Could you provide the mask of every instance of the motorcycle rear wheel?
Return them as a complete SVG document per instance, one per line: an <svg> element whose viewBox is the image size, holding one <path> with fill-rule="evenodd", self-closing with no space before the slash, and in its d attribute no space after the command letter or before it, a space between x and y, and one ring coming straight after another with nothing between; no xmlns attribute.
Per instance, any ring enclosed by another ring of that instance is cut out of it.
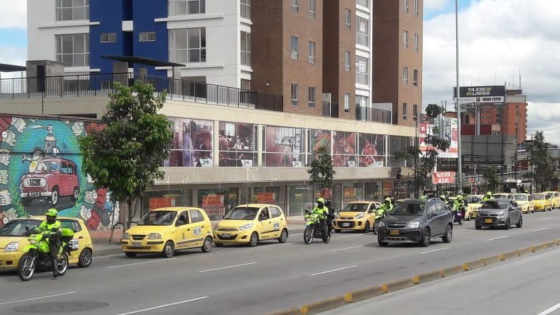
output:
<svg viewBox="0 0 560 315"><path fill-rule="evenodd" d="M314 230L313 226L307 226L304 231L303 235L305 244L309 244L313 242L314 234Z"/></svg>
<svg viewBox="0 0 560 315"><path fill-rule="evenodd" d="M373 234L376 235L378 234L379 226L379 220L375 220L373 228Z"/></svg>
<svg viewBox="0 0 560 315"><path fill-rule="evenodd" d="M35 273L36 267L35 259L34 258L31 254L27 253L25 253L20 259L18 264L18 268L17 272L19 277L21 281L28 281L32 279Z"/></svg>
<svg viewBox="0 0 560 315"><path fill-rule="evenodd" d="M59 276L62 276L67 272L68 268L68 257L66 253L64 253L56 262L56 269Z"/></svg>

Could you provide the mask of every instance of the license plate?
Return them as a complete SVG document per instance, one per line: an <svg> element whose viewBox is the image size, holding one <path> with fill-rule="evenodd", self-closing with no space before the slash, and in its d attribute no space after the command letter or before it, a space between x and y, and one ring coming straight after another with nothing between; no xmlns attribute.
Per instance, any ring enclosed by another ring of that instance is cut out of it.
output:
<svg viewBox="0 0 560 315"><path fill-rule="evenodd" d="M350 227L350 224L348 223L344 223L343 222L342 227Z"/></svg>
<svg viewBox="0 0 560 315"><path fill-rule="evenodd" d="M491 219L485 219L485 223L491 223L494 221Z"/></svg>
<svg viewBox="0 0 560 315"><path fill-rule="evenodd" d="M30 197L35 197L33 198L39 197L39 193L37 192L32 192L31 194L30 192Z"/></svg>
<svg viewBox="0 0 560 315"><path fill-rule="evenodd" d="M390 233L390 235L400 235L400 231L398 230L391 230Z"/></svg>
<svg viewBox="0 0 560 315"><path fill-rule="evenodd" d="M132 247L138 248L143 246L142 245L141 242L133 242L132 245Z"/></svg>
<svg viewBox="0 0 560 315"><path fill-rule="evenodd" d="M232 236L228 233L224 233L223 235L222 233L222 237L226 238L230 238Z"/></svg>

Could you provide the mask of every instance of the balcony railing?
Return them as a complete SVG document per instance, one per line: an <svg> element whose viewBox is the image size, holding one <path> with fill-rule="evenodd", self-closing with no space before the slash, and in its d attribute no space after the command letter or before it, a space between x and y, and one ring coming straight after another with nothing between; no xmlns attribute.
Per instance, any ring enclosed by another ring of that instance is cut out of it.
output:
<svg viewBox="0 0 560 315"><path fill-rule="evenodd" d="M338 103L323 102L322 113L322 117L338 118L339 116L338 110L339 111Z"/></svg>
<svg viewBox="0 0 560 315"><path fill-rule="evenodd" d="M20 78L0 79L0 99L5 99L45 97L72 97L106 95L114 92L115 82L127 86L132 86L137 79L152 84L157 92L167 91L167 98L171 99L219 105L223 105L283 112L283 103L282 96L262 93L253 91L204 83L163 77L141 76L130 73L122 74L97 74L57 76L42 78Z"/></svg>
<svg viewBox="0 0 560 315"><path fill-rule="evenodd" d="M391 111L360 106L356 106L356 120L362 121L382 123L391 124L392 122Z"/></svg>

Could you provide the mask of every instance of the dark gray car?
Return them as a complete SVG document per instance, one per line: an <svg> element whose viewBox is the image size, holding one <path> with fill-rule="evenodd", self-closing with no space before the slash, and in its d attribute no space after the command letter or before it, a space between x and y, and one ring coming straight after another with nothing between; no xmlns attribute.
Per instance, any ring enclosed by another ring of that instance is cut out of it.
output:
<svg viewBox="0 0 560 315"><path fill-rule="evenodd" d="M523 225L522 209L518 205L516 201L508 199L493 199L482 204L475 222L476 229L479 230L483 227L502 227L505 229L510 229L511 225L514 224L520 229Z"/></svg>
<svg viewBox="0 0 560 315"><path fill-rule="evenodd" d="M452 239L453 227L453 218L451 213L443 202L438 199L431 199L427 201L415 200L406 200L396 205L394 209L383 219L379 223L378 240L379 246L387 246L389 242L410 243L416 243L425 247L429 246L431 239L438 238L442 238L444 242L450 243Z"/></svg>

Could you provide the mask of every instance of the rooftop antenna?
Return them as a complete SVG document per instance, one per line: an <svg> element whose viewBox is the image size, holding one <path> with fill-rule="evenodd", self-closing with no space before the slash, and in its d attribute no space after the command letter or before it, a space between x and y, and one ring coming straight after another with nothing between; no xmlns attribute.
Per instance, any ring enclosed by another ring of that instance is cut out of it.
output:
<svg viewBox="0 0 560 315"><path fill-rule="evenodd" d="M521 91L522 87L522 77L520 67L519 68L519 88Z"/></svg>

